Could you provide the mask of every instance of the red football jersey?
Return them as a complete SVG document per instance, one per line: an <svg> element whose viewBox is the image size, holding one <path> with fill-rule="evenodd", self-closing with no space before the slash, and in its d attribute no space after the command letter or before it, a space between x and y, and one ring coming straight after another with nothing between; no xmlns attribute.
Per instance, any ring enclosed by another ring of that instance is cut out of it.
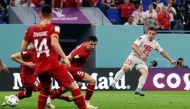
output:
<svg viewBox="0 0 190 109"><path fill-rule="evenodd" d="M118 8L121 12L120 16L124 18L129 18L136 9L132 4L127 5L123 4L120 4L118 7Z"/></svg>
<svg viewBox="0 0 190 109"><path fill-rule="evenodd" d="M85 42L75 48L71 53L71 59L72 57L71 66L71 70L82 70L85 64L89 57L91 52L87 50L86 43Z"/></svg>
<svg viewBox="0 0 190 109"><path fill-rule="evenodd" d="M61 29L57 26L51 24L47 24L45 25L36 25L29 28L28 29L25 36L24 40L27 42L32 42L35 48L36 56L36 62L35 67L36 73L40 73L45 72L49 70L54 69L60 67L59 61L58 59L58 55L52 47L51 44L51 35L54 34L58 34L59 36L60 30Z"/></svg>
<svg viewBox="0 0 190 109"><path fill-rule="evenodd" d="M61 8L61 0L54 0L54 8Z"/></svg>
<svg viewBox="0 0 190 109"><path fill-rule="evenodd" d="M35 55L33 51L23 51L21 54L23 61L27 62L31 62L35 63ZM33 69L35 68L30 68L23 65L21 65L22 72L29 74L33 74L35 70Z"/></svg>

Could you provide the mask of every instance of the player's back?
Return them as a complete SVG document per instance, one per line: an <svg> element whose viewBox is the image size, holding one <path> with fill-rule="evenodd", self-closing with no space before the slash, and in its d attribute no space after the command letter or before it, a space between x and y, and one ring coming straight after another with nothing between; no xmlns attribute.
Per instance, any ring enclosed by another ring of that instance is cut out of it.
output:
<svg viewBox="0 0 190 109"><path fill-rule="evenodd" d="M58 58L58 54L55 51L51 45L51 35L54 34L58 34L59 36L59 31L60 31L59 27L51 24L48 24L44 25L36 25L29 28L26 35L26 40L31 41L33 44L35 48L36 54L36 64L35 66L36 72L40 73L42 72L49 71L47 70L58 68L60 66Z"/></svg>

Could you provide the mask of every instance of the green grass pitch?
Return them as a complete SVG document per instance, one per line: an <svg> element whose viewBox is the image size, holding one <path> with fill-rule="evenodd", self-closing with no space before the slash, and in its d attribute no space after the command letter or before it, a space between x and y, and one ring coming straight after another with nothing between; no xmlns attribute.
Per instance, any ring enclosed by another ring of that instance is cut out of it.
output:
<svg viewBox="0 0 190 109"><path fill-rule="evenodd" d="M93 105L97 106L101 109L190 109L190 92L188 91L145 91L145 96L143 97L135 95L133 91L95 91L94 95L91 101ZM0 107L0 109L37 109L37 97L38 93L33 93L33 95L31 98L27 98L20 101L19 105L16 105L18 106L13 108L11 107ZM73 102L68 102L60 100L54 100L54 103L56 107L56 109L76 109L76 107ZM0 103L2 103L5 95L14 94L17 92L4 92L0 91ZM66 93L67 96L71 93ZM83 91L83 95L85 94Z"/></svg>

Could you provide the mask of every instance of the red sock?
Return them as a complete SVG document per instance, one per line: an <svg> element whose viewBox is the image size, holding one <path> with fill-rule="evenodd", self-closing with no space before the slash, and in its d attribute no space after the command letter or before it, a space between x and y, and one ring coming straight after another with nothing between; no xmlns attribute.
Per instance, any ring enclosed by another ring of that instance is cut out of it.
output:
<svg viewBox="0 0 190 109"><path fill-rule="evenodd" d="M50 96L50 97L53 101L56 97L57 99L62 93L63 95L63 91L64 89L65 88L61 87L57 89L55 89L53 90Z"/></svg>
<svg viewBox="0 0 190 109"><path fill-rule="evenodd" d="M25 91L20 91L22 92L19 92L15 95L20 99L21 99L25 98Z"/></svg>
<svg viewBox="0 0 190 109"><path fill-rule="evenodd" d="M75 89L74 88L71 92L74 99L75 104L76 104L79 109L87 109L86 106L84 99L84 97L83 97L79 88Z"/></svg>
<svg viewBox="0 0 190 109"><path fill-rule="evenodd" d="M95 87L95 85L92 85L88 84L86 91L85 101L86 100L90 100L91 96L92 97Z"/></svg>
<svg viewBox="0 0 190 109"><path fill-rule="evenodd" d="M46 93L43 91L41 91L38 97L38 109L45 109L46 107L47 97L48 99L48 93Z"/></svg>
<svg viewBox="0 0 190 109"><path fill-rule="evenodd" d="M69 101L69 96L62 96L64 95L60 96L57 98L67 101Z"/></svg>

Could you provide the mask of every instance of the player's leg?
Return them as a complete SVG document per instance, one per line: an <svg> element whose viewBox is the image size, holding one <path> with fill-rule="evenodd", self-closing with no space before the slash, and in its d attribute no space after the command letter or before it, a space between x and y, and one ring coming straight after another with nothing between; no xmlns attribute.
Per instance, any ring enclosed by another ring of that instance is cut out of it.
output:
<svg viewBox="0 0 190 109"><path fill-rule="evenodd" d="M0 105L3 106L7 106L7 103L6 102L8 98L8 96L4 96L4 100L2 104Z"/></svg>
<svg viewBox="0 0 190 109"><path fill-rule="evenodd" d="M32 96L32 87L29 87L25 88L25 91L21 91L16 94L16 96L20 99L27 98ZM8 98L8 96L5 96L4 99L3 103L0 105L5 106L8 104L6 102Z"/></svg>
<svg viewBox="0 0 190 109"><path fill-rule="evenodd" d="M41 88L40 95L39 93L38 100L38 109L45 109L48 96L50 95L51 85L51 78L48 74L42 73L44 74L38 75L38 77L39 79L42 87Z"/></svg>
<svg viewBox="0 0 190 109"><path fill-rule="evenodd" d="M116 82L117 84L118 82L118 81L122 79L122 78L125 74L126 73L130 70L130 66L126 65L122 66L122 67L116 74L113 81L112 82L109 86L110 89L115 89Z"/></svg>
<svg viewBox="0 0 190 109"><path fill-rule="evenodd" d="M141 76L140 76L138 85L136 91L135 89L135 94L137 94L141 96L144 96L144 91L143 93L142 89L145 83L148 76L148 69L146 65L145 64L141 64L136 66L137 70L141 73Z"/></svg>
<svg viewBox="0 0 190 109"><path fill-rule="evenodd" d="M125 73L126 73L130 70L132 70L132 69L136 63L136 62L138 58L132 54L131 53L125 61L122 67L116 74L113 81L112 82L109 86L110 89L115 89L116 82L117 84L119 80L121 80Z"/></svg>
<svg viewBox="0 0 190 109"><path fill-rule="evenodd" d="M25 90L23 91L21 91L16 94L15 95L20 99L27 98L32 96L33 87L33 83L25 80L25 78L24 80L22 76L24 75L21 75L21 80L23 87ZM6 102L6 101L8 97L9 96L5 96L4 99L3 103L1 105L3 106L7 105Z"/></svg>
<svg viewBox="0 0 190 109"><path fill-rule="evenodd" d="M74 99L75 104L77 105L79 109L87 109L85 101L80 89L79 88L76 82L71 83L68 87L71 89L71 93Z"/></svg>
<svg viewBox="0 0 190 109"><path fill-rule="evenodd" d="M85 103L84 98L81 93L79 88L76 83L77 82L75 82L71 83L68 87L68 89L65 88L60 86L60 88L56 89L53 90L50 96L47 101L47 105L49 108L53 108L56 107L52 104L52 100L54 100L56 98L68 101L74 101L76 105L77 105L79 109L87 109L84 107L86 107ZM64 96L60 94L62 94L66 91L68 90L71 90L72 96L73 97L69 96Z"/></svg>
<svg viewBox="0 0 190 109"><path fill-rule="evenodd" d="M87 87L86 91L85 100L87 107L88 108L94 109L99 107L96 107L90 104L90 100L94 92L96 82L94 78L93 78L88 74L82 71L78 71L81 72L77 74L80 74L84 73L84 76L81 75L82 76L81 79L82 77L81 81L87 83ZM80 75L78 75L79 78ZM74 76L73 76L74 78L76 77Z"/></svg>
<svg viewBox="0 0 190 109"><path fill-rule="evenodd" d="M123 65L122 67L116 74L113 81L112 82L109 86L110 89L115 89L116 82L117 84L118 82L118 81L122 79L122 78L125 74L126 73L133 68L134 64L135 64L134 61L135 57L131 55L126 59L126 60Z"/></svg>
<svg viewBox="0 0 190 109"><path fill-rule="evenodd" d="M40 82L36 79L33 86L33 90L34 92L39 91L41 91L41 87L42 87Z"/></svg>
<svg viewBox="0 0 190 109"><path fill-rule="evenodd" d="M72 96L66 96L62 95L56 98L63 100L64 100L68 102L70 102L74 100Z"/></svg>
<svg viewBox="0 0 190 109"><path fill-rule="evenodd" d="M86 109L86 105L84 99L84 97L83 97L79 88L77 84L74 80L72 76L71 76L69 72L68 73L66 69L63 65L60 69L56 69L56 71L54 68L54 71L50 71L54 73L51 73L51 75L59 84L62 89L63 90L59 90L57 94L59 95L62 94L65 89L64 87L65 87L69 90L70 90L74 99L75 104L76 104L79 109Z"/></svg>
<svg viewBox="0 0 190 109"><path fill-rule="evenodd" d="M70 90L60 85L58 86L61 88L55 89L52 90L50 95L50 99L53 100L60 97L61 95Z"/></svg>
<svg viewBox="0 0 190 109"><path fill-rule="evenodd" d="M31 97L32 95L33 88L31 87L27 87L26 86L25 91L21 91L16 94L16 96L20 99Z"/></svg>
<svg viewBox="0 0 190 109"><path fill-rule="evenodd" d="M58 86L61 87L57 89L53 89L51 92L50 96L48 97L47 102L46 104L48 108L55 108L55 105L53 104L53 100L57 98L59 99L63 99L63 100L67 101L67 98L69 102L70 98L66 96L61 96L62 94L68 91L68 89L60 85ZM73 97L71 97L72 100L70 101L73 101Z"/></svg>
<svg viewBox="0 0 190 109"><path fill-rule="evenodd" d="M47 103L46 104L48 108L55 108L55 105L53 104L53 100L57 98L63 100L70 102L73 101L73 97L71 96L65 96L61 95L68 91L70 90L67 88L66 88L60 84L59 85L59 81L58 83L60 88L57 89L53 89L50 94L50 95L47 100Z"/></svg>
<svg viewBox="0 0 190 109"><path fill-rule="evenodd" d="M48 108L55 108L55 105L52 103L55 98L59 98L61 95L62 94L65 92L66 92L64 86L63 88L60 84L59 86L61 88L55 89L53 89L50 94L47 100L46 105Z"/></svg>
<svg viewBox="0 0 190 109"><path fill-rule="evenodd" d="M82 71L75 71L77 72L73 72L71 73L74 79L78 81L80 81L86 83L87 83L87 88L86 92L85 101L87 105L87 107L92 107L90 108L94 107L92 108L98 108L96 107L91 105L90 102L90 98L92 97L95 87L96 82L95 79L94 79L88 74ZM62 95L61 96L57 98L68 101L74 100L69 96L66 96Z"/></svg>

